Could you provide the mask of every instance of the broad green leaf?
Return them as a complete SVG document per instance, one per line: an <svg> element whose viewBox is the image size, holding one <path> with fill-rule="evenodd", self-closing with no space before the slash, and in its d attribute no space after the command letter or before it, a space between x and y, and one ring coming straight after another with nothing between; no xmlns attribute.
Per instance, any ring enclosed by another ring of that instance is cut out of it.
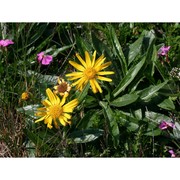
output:
<svg viewBox="0 0 180 180"><path fill-rule="evenodd" d="M75 131L70 134L68 138L69 140L74 142L77 143L85 143L90 142L95 140L101 136L102 136L104 131L101 129L87 129L85 130L81 130Z"/></svg>
<svg viewBox="0 0 180 180"><path fill-rule="evenodd" d="M119 97L114 100L110 102L110 105L117 107L120 107L128 105L134 102L138 99L139 96L135 94L128 94L124 95L120 97Z"/></svg>
<svg viewBox="0 0 180 180"><path fill-rule="evenodd" d="M173 102L169 97L168 99L166 99L162 102L159 104L158 103L158 107L168 110L174 110L175 108L175 106Z"/></svg>
<svg viewBox="0 0 180 180"><path fill-rule="evenodd" d="M140 99L142 99L144 101L149 101L151 98L156 96L158 92L158 90L162 88L166 83L167 85L168 80L166 80L166 81L155 86L151 86L143 90L139 93L138 93L140 97Z"/></svg>
<svg viewBox="0 0 180 180"><path fill-rule="evenodd" d="M111 39L112 44L113 48L114 46L115 52L120 62L121 66L121 70L123 71L123 75L125 76L127 72L127 64L123 51L118 39L114 29L111 25L108 25L109 34Z"/></svg>
<svg viewBox="0 0 180 180"><path fill-rule="evenodd" d="M138 64L133 67L130 68L126 75L120 82L113 92L112 93L114 97L118 96L133 80L141 69L145 62L145 56Z"/></svg>
<svg viewBox="0 0 180 180"><path fill-rule="evenodd" d="M34 115L37 110L38 106L39 107L41 106L39 104L35 104L33 105L28 105L21 108L17 108L17 111L23 113L27 114L26 115L31 117L32 118L38 118Z"/></svg>
<svg viewBox="0 0 180 180"><path fill-rule="evenodd" d="M128 54L128 64L129 66L134 59L135 61L135 59L138 55L139 54L141 53L141 51L143 39L142 35L139 39L137 39L134 43L129 46L128 51L129 51Z"/></svg>
<svg viewBox="0 0 180 180"><path fill-rule="evenodd" d="M160 130L157 126L155 129L148 127L146 134L145 132L144 135L149 136L154 136L152 137L157 136L158 136L162 133L161 128Z"/></svg>
<svg viewBox="0 0 180 180"><path fill-rule="evenodd" d="M100 106L102 106L102 109L103 107L105 117L108 123L110 133L112 137L113 141L114 147L117 147L119 144L119 132L120 134L119 129L118 124L117 124L114 112L112 110L108 104L108 103L101 101L100 102Z"/></svg>
<svg viewBox="0 0 180 180"><path fill-rule="evenodd" d="M130 113L126 113L122 111L118 110L115 110L115 115L118 120L118 122L121 126L125 126L129 131L137 131L139 127L139 120L141 120L134 117L132 117Z"/></svg>
<svg viewBox="0 0 180 180"><path fill-rule="evenodd" d="M57 84L57 82L58 76L52 75L43 75L34 71L28 70L27 72L27 76L35 77L34 76L36 77L38 82L40 83L44 83L49 85L53 85Z"/></svg>
<svg viewBox="0 0 180 180"><path fill-rule="evenodd" d="M147 123L147 129L145 133L143 134L149 136L154 136L152 137L160 135L162 132L162 131L159 127L159 125L163 120L168 121L170 121L170 118L162 114L150 111L146 111L145 114L145 118L144 116L143 121Z"/></svg>
<svg viewBox="0 0 180 180"><path fill-rule="evenodd" d="M151 122L154 126L155 127L156 127L164 120L165 121L169 121L170 123L171 120L172 119L167 116L163 114L150 111L146 111L145 114L145 118L143 120L147 122Z"/></svg>

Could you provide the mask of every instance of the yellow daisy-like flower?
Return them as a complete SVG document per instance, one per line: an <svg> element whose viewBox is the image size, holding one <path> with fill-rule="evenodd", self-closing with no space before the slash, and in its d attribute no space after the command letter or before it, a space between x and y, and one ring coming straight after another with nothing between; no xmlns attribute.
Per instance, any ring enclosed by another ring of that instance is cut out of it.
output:
<svg viewBox="0 0 180 180"><path fill-rule="evenodd" d="M23 92L21 96L21 99L24 100L28 100L29 98L29 93L27 92Z"/></svg>
<svg viewBox="0 0 180 180"><path fill-rule="evenodd" d="M72 61L69 61L70 64L80 72L75 72L65 75L68 77L70 77L69 80L74 80L78 79L76 82L72 83L72 86L76 86L76 88L81 91L82 91L86 84L89 82L91 86L93 93L97 93L98 91L102 94L102 90L97 80L112 82L112 79L105 77L103 77L103 75L107 75L114 74L114 72L112 71L101 71L104 69L108 67L111 63L112 62L108 62L104 63L105 59L104 55L101 55L96 61L96 52L95 50L92 57L92 61L89 54L86 50L85 52L85 62L77 52L76 55L76 56L81 63L82 65Z"/></svg>
<svg viewBox="0 0 180 180"><path fill-rule="evenodd" d="M66 96L67 97L68 96L71 89L70 83L69 85L64 79L60 78L58 78L58 82L57 80L58 85L54 86L54 91L52 91L56 94L59 94L61 96Z"/></svg>
<svg viewBox="0 0 180 180"><path fill-rule="evenodd" d="M46 93L49 99L49 100L47 99L41 102L46 107L38 108L38 111L34 114L37 116L38 116L42 117L34 122L36 123L44 120L44 123L48 125L46 126L51 129L53 127L52 124L52 120L56 128L59 128L57 120L58 121L64 126L68 125L66 124L71 124L70 118L71 120L71 115L68 113L72 113L74 109L78 104L78 100L76 99L73 100L65 104L66 98L66 96L64 96L63 95L62 100L48 88L47 90L46 88Z"/></svg>

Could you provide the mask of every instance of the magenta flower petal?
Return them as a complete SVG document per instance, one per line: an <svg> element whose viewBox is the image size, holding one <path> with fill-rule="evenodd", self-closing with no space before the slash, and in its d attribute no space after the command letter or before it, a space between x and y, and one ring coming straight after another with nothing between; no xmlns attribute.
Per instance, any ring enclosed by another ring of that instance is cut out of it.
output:
<svg viewBox="0 0 180 180"><path fill-rule="evenodd" d="M163 56L167 55L168 51L170 50L170 46L166 46L168 47L164 46L160 48L158 54L158 55Z"/></svg>
<svg viewBox="0 0 180 180"><path fill-rule="evenodd" d="M171 150L167 151L171 154L171 157L176 157L176 156L173 150Z"/></svg>
<svg viewBox="0 0 180 180"><path fill-rule="evenodd" d="M167 129L167 125L165 121L162 121L160 125L159 124L159 128L163 130L166 129Z"/></svg>
<svg viewBox="0 0 180 180"><path fill-rule="evenodd" d="M53 59L53 57L49 55L46 56L45 55L41 63L44 65L49 65Z"/></svg>
<svg viewBox="0 0 180 180"><path fill-rule="evenodd" d="M39 52L41 53L37 54L38 59L39 63L43 58L44 56L44 52Z"/></svg>
<svg viewBox="0 0 180 180"><path fill-rule="evenodd" d="M163 130L169 128L175 128L175 124L173 123L168 122L164 121L162 121L159 126L160 129Z"/></svg>
<svg viewBox="0 0 180 180"><path fill-rule="evenodd" d="M7 39L5 40L0 40L0 46L6 47L7 46L11 44L13 44L15 43L11 40Z"/></svg>

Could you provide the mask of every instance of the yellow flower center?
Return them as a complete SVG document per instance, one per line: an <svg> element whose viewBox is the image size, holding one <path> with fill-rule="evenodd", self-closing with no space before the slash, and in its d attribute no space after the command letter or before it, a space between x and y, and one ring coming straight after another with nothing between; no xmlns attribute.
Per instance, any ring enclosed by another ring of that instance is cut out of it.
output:
<svg viewBox="0 0 180 180"><path fill-rule="evenodd" d="M88 68L84 71L84 75L89 79L93 79L95 77L96 73L95 69L93 68Z"/></svg>
<svg viewBox="0 0 180 180"><path fill-rule="evenodd" d="M59 105L51 105L53 106L49 107L49 115L54 119L56 119L60 117L63 112L63 108Z"/></svg>
<svg viewBox="0 0 180 180"><path fill-rule="evenodd" d="M58 88L58 92L62 93L61 92L63 93L67 91L67 84L66 83L62 83L59 85L58 86L57 90Z"/></svg>

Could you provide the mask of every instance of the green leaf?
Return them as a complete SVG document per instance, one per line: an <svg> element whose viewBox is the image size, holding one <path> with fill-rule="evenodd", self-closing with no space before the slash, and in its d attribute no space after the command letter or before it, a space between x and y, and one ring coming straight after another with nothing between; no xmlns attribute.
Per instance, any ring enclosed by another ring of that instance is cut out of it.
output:
<svg viewBox="0 0 180 180"><path fill-rule="evenodd" d="M100 115L101 111L100 113L97 109L95 110L91 110L87 111L83 118L81 119L77 126L79 129L86 129L91 128L98 127L99 123L98 125L99 121L101 121Z"/></svg>
<svg viewBox="0 0 180 180"><path fill-rule="evenodd" d="M17 111L23 113L24 113L28 116L29 116L34 119L34 118L38 118L34 115L38 107L40 107L40 105L39 104L35 104L33 105L28 105L21 108L17 108Z"/></svg>
<svg viewBox="0 0 180 180"><path fill-rule="evenodd" d="M114 146L116 148L119 144L119 128L117 123L116 120L114 113L108 104L108 103L101 101L100 102L100 106L104 107L103 108L105 117L108 123L110 133L112 137Z"/></svg>
<svg viewBox="0 0 180 180"><path fill-rule="evenodd" d="M65 46L64 46L55 50L52 55L54 57L56 57L59 53L64 51L74 46L74 44L69 45Z"/></svg>
<svg viewBox="0 0 180 180"><path fill-rule="evenodd" d="M162 132L162 131L159 127L159 125L163 120L169 122L171 122L171 118L170 118L167 116L166 116L163 114L150 111L146 111L145 114L145 118L144 116L143 120L145 123L146 121L148 126L146 132L144 134L148 136L157 136L161 134Z"/></svg>
<svg viewBox="0 0 180 180"><path fill-rule="evenodd" d="M99 53L101 53L105 54L106 52L106 56L107 54L109 58L110 57L112 53L110 51L107 45L105 44L99 39L97 37L95 34L96 33L91 32L93 46L95 50Z"/></svg>
<svg viewBox="0 0 180 180"><path fill-rule="evenodd" d="M88 82L82 92L77 91L76 94L77 92L77 96L79 104L84 100L88 93L89 87L90 89L90 85Z"/></svg>
<svg viewBox="0 0 180 180"><path fill-rule="evenodd" d="M28 70L27 72L27 76L34 77L34 76L38 79L36 79L39 83L43 83L47 85L47 84L50 85L55 85L57 82L58 76L52 75L43 75L34 71Z"/></svg>
<svg viewBox="0 0 180 180"><path fill-rule="evenodd" d="M168 99L166 99L162 102L158 104L158 107L168 110L174 110L175 108L175 106L173 102L169 97Z"/></svg>
<svg viewBox="0 0 180 180"><path fill-rule="evenodd" d="M110 101L110 105L117 107L120 107L128 105L134 102L138 99L139 96L135 94L127 94L121 97L117 98L111 102Z"/></svg>
<svg viewBox="0 0 180 180"><path fill-rule="evenodd" d="M140 99L142 99L144 101L148 101L153 97L157 96L157 92L166 84L167 84L168 80L166 80L166 81L155 86L151 86L141 91L139 92L141 93L137 93L140 95Z"/></svg>
<svg viewBox="0 0 180 180"><path fill-rule="evenodd" d="M160 122L164 120L165 121L172 121L170 120L172 119L167 116L163 114L154 112L152 111L146 111L145 114L145 118L142 120L149 122L153 122L154 123L154 127L158 126L160 123Z"/></svg>
<svg viewBox="0 0 180 180"><path fill-rule="evenodd" d="M69 140L74 142L77 143L85 143L90 142L95 140L101 136L102 136L104 131L101 129L87 129L85 130L81 130L75 131L70 134L68 138Z"/></svg>
<svg viewBox="0 0 180 180"><path fill-rule="evenodd" d="M135 66L130 68L126 75L120 82L113 92L112 92L114 97L118 96L133 80L141 69L145 62L145 57Z"/></svg>
<svg viewBox="0 0 180 180"><path fill-rule="evenodd" d="M177 122L175 122L175 128L173 130L173 135L175 138L179 140L180 138L180 124Z"/></svg>
<svg viewBox="0 0 180 180"><path fill-rule="evenodd" d="M38 148L41 149L41 153L44 154L45 154L51 149L49 145L46 143L45 136L47 133L46 131L41 132L41 134L37 134L33 132L28 129L25 129L24 131L27 136L36 146L35 146L37 150Z"/></svg>
<svg viewBox="0 0 180 180"><path fill-rule="evenodd" d="M125 76L127 72L127 64L124 54L122 50L122 48L120 44L114 29L113 26L109 25L108 24L108 28L110 37L112 44L113 48L114 46L115 52L116 54L119 59L121 66L121 70L123 71L123 75Z"/></svg>
<svg viewBox="0 0 180 180"><path fill-rule="evenodd" d="M135 118L131 116L131 114L123 112L124 111L115 110L115 115L118 120L118 122L121 126L125 126L129 131L137 131L139 127L139 121L140 119Z"/></svg>
<svg viewBox="0 0 180 180"><path fill-rule="evenodd" d="M129 49L128 56L128 66L132 61L136 60L135 59L138 55L139 54L141 53L141 50L143 38L142 36L132 44L130 45L128 51Z"/></svg>

